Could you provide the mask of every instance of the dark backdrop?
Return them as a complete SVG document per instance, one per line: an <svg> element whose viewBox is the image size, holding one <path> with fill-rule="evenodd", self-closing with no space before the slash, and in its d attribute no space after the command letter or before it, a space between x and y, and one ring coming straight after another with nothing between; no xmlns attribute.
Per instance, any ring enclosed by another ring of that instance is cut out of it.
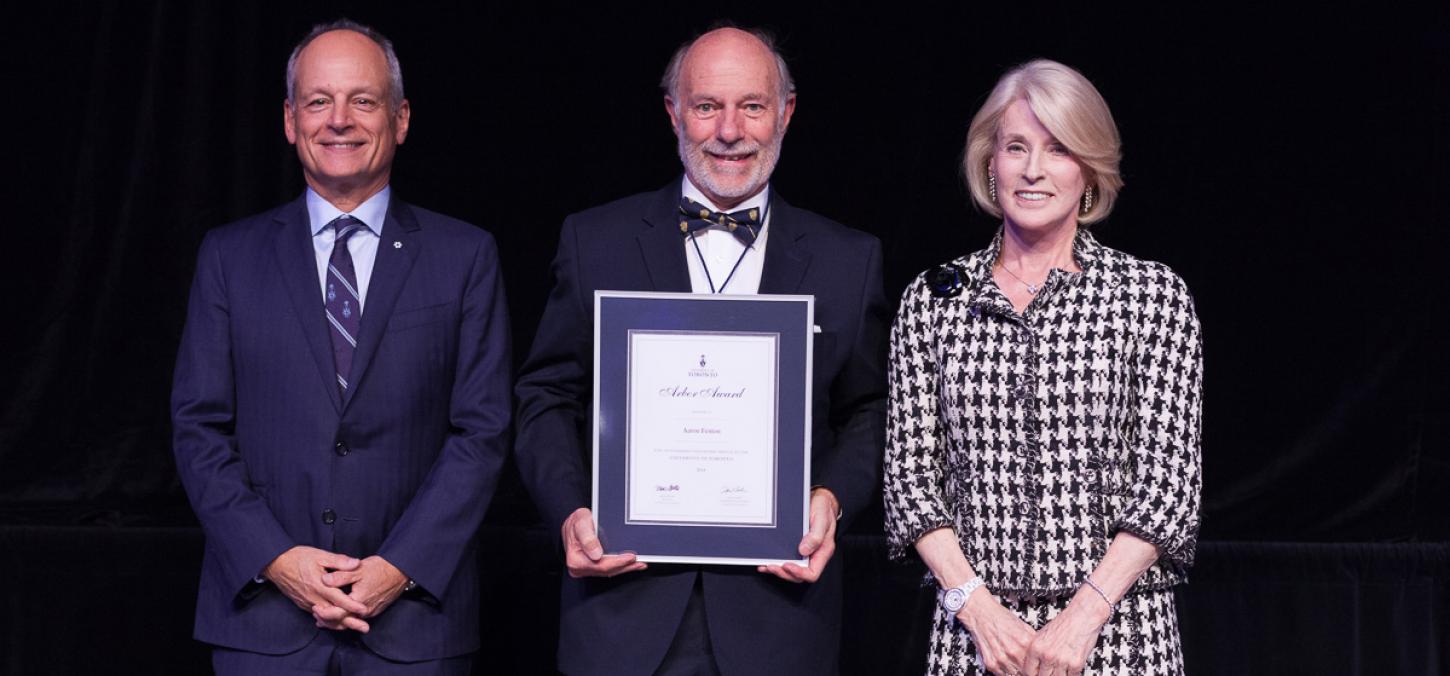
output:
<svg viewBox="0 0 1450 676"><path fill-rule="evenodd" d="M799 104L773 185L789 200L881 237L885 245L887 293L894 297L920 269L986 244L995 224L971 208L956 169L968 120L1005 67L1042 55L1076 66L1100 87L1123 132L1125 191L1111 220L1094 227L1103 243L1173 266L1194 292L1206 339L1204 539L1208 541L1429 543L1450 541L1445 331L1450 42L1445 3L1412 13L1377 5L1323 4L1311 16L1287 9L1209 6L1116 11L1078 2L1072 7L809 3L695 9L678 3L578 6L543 3L136 3L113 1L50 3L12 14L0 41L8 92L9 165L0 260L0 525L182 527L194 525L170 457L167 399L196 247L206 229L296 197L303 186L295 155L282 136L283 66L291 46L313 23L347 14L392 36L403 64L414 123L393 172L397 196L488 228L500 242L520 359L526 352L544 301L559 222L572 211L675 181L680 168L656 81L676 44L722 15L776 29L799 86ZM535 516L515 477L507 477L488 519L495 528L528 528ZM859 522L858 535L879 535L879 519Z"/></svg>

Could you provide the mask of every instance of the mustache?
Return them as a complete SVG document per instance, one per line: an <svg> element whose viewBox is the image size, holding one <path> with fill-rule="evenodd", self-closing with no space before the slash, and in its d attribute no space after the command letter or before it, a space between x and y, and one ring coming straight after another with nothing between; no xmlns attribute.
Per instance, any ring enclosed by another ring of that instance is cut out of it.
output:
<svg viewBox="0 0 1450 676"><path fill-rule="evenodd" d="M758 153L763 149L763 145L757 142L743 139L734 143L724 143L712 138L696 146L701 151L716 154L745 154Z"/></svg>

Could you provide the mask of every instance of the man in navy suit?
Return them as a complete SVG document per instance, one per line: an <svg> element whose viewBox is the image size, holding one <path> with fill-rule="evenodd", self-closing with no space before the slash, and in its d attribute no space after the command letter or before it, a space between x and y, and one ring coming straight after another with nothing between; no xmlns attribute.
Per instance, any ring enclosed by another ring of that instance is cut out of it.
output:
<svg viewBox="0 0 1450 676"><path fill-rule="evenodd" d="M284 129L302 164L308 190L294 202L216 229L202 242L175 374L172 401L175 452L179 473L207 537L194 630L196 638L214 646L213 662L219 674L326 673L467 674L479 640L476 534L505 456L510 407L508 321L494 240L482 229L396 200L388 186L395 149L406 137L411 115L392 44L370 28L343 21L317 27L295 49L288 65Z"/></svg>
<svg viewBox="0 0 1450 676"><path fill-rule="evenodd" d="M516 455L523 479L549 522L559 525L568 574L562 589L559 666L567 674L828 674L837 672L841 606L841 565L832 562L838 521L859 511L876 494L884 425L886 306L882 290L879 240L788 204L767 185L797 102L787 66L764 33L727 28L709 32L679 49L664 76L665 107L675 131L685 176L656 192L638 195L570 216L564 223L553 268L554 286L516 390L519 399ZM813 294L820 331L815 337L810 523L798 549L809 563L759 567L646 565L629 554L604 554L590 513L589 419L592 367L593 292L598 289L747 294Z"/></svg>

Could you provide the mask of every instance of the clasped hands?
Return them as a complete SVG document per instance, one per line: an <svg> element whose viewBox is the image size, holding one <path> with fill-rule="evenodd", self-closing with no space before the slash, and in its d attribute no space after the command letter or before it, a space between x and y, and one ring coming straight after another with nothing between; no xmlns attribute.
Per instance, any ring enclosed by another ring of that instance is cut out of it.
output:
<svg viewBox="0 0 1450 676"><path fill-rule="evenodd" d="M811 493L808 532L803 536L798 548L800 555L807 558L807 565L803 566L790 562L778 565L758 566L757 571L791 582L816 582L835 550L835 538L839 503L828 489L818 488ZM567 518L561 528L567 572L572 577L608 577L646 569L648 564L638 561L633 553L605 554L597 536L591 511L587 508L578 508Z"/></svg>
<svg viewBox="0 0 1450 676"><path fill-rule="evenodd" d="M1035 631L1014 613L1003 606L985 589L980 589L968 598L967 605L956 615L971 634L984 668L1001 676L1073 676L1081 674L1095 646L1102 628L1109 616L1109 608L1099 599L1079 592L1066 608L1039 630Z"/></svg>
<svg viewBox="0 0 1450 676"><path fill-rule="evenodd" d="M296 546L279 555L264 571L264 576L274 584L300 608L312 614L318 627L334 630L350 629L363 633L370 631L369 619L381 613L399 597L407 584L408 577L389 562L376 555L361 559L306 546Z"/></svg>

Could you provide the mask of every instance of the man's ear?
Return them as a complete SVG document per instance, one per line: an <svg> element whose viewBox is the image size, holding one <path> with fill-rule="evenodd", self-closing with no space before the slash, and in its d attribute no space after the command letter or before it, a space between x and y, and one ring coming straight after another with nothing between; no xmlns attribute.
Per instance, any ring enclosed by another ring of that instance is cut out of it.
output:
<svg viewBox="0 0 1450 676"><path fill-rule="evenodd" d="M395 114L395 143L402 146L406 138L410 122L411 111L409 101L404 98Z"/></svg>
<svg viewBox="0 0 1450 676"><path fill-rule="evenodd" d="M680 128L678 111L672 98L668 94L663 99L667 114L671 121L671 129L673 133Z"/></svg>
<svg viewBox="0 0 1450 676"><path fill-rule="evenodd" d="M797 98L796 93L790 93L786 99L784 106L784 112L782 120L782 127L781 131L784 132L788 127L796 106Z"/></svg>
<svg viewBox="0 0 1450 676"><path fill-rule="evenodd" d="M293 116L292 101L284 99L284 134L290 144L296 145L296 134L295 123Z"/></svg>

